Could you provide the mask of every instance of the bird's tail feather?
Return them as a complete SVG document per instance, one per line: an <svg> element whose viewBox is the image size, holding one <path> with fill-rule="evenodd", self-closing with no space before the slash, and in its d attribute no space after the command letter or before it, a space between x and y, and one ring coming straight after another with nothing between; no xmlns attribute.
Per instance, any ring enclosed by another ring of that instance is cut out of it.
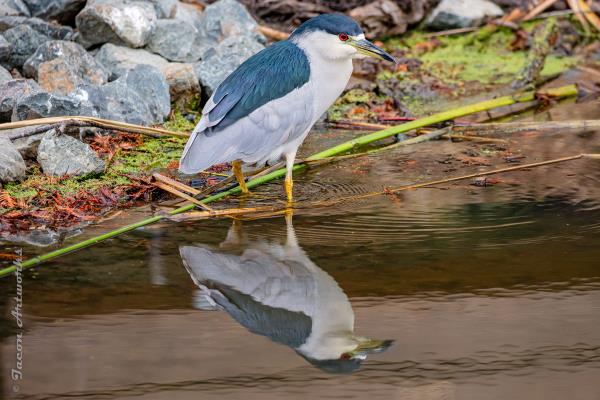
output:
<svg viewBox="0 0 600 400"><path fill-rule="evenodd" d="M203 131L199 131L192 134L185 147L180 161L179 170L185 174L193 174L204 170L216 164L232 161L235 157L233 153L235 153L234 149L230 147L223 148L222 138L218 135L212 136L205 135Z"/></svg>

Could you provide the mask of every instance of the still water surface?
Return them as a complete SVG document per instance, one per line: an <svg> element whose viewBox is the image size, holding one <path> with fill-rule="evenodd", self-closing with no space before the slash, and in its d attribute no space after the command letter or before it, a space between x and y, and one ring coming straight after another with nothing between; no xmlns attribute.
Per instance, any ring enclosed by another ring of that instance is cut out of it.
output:
<svg viewBox="0 0 600 400"><path fill-rule="evenodd" d="M298 213L290 222L281 217L249 221L218 220L184 223L161 223L57 260L27 274L24 283L24 370L18 393L13 393L10 372L15 363L15 328L10 312L13 301L3 298L1 362L3 397L30 399L207 399L352 398L391 399L600 399L600 163L592 159L503 175L493 186L477 187L467 181L350 203L343 207ZM295 186L300 199L329 198L504 166L507 151L524 156L523 163L586 152L600 152L600 132L542 135L534 132L515 136L505 149L479 145L435 142L321 168L300 176ZM357 133L322 133L305 147L308 153ZM279 184L259 189L250 202L270 201L282 195ZM492 166L466 166L456 155L487 156ZM107 222L98 230L142 217L135 213ZM3 293L14 295L14 280L1 281ZM48 249L23 248L28 255Z"/></svg>

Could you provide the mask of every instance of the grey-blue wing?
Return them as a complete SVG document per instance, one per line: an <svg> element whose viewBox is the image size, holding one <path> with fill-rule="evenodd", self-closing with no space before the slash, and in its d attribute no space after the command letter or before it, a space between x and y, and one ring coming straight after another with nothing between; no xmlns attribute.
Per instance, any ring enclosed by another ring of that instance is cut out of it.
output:
<svg viewBox="0 0 600 400"><path fill-rule="evenodd" d="M273 45L250 58L231 74L217 89L204 108L202 118L187 143L180 163L180 170L185 173L192 173L200 171L218 163L241 159L249 163L257 162L266 157L289 138L302 134L300 130L313 119L312 100L307 85L310 75L310 66L304 52L291 42L285 41ZM278 107L271 107L275 102Z"/></svg>

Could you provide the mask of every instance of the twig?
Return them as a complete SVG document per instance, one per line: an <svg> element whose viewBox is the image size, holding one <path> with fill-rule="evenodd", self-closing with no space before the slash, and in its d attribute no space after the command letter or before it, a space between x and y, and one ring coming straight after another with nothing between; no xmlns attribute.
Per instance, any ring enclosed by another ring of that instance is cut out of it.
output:
<svg viewBox="0 0 600 400"><path fill-rule="evenodd" d="M582 11L584 16L591 25L595 27L599 32L600 30L600 19L592 10L587 3L583 0L577 0L578 6L579 6L579 10Z"/></svg>
<svg viewBox="0 0 600 400"><path fill-rule="evenodd" d="M132 133L137 133L152 136L162 136L189 137L189 133L180 132L176 132L160 128L148 127L116 121L84 116L66 116L64 117L52 117L20 121L0 124L0 130L12 129L43 125L49 125L64 124L70 126L91 126L106 129L112 129Z"/></svg>
<svg viewBox="0 0 600 400"><path fill-rule="evenodd" d="M581 121L554 121L532 122L493 123L476 124L461 126L456 125L451 128L451 132L462 133L477 135L509 134L522 132L533 131L564 130L570 130L583 131L596 129L600 129L600 120L585 120Z"/></svg>
<svg viewBox="0 0 600 400"><path fill-rule="evenodd" d="M259 25L259 30L263 35L272 40L279 41L285 40L288 39L289 35L288 33L277 30L263 25Z"/></svg>
<svg viewBox="0 0 600 400"><path fill-rule="evenodd" d="M566 0L570 8L572 9L583 28L586 33L589 33L589 24L581 9L580 8L580 3L576 0Z"/></svg>
<svg viewBox="0 0 600 400"><path fill-rule="evenodd" d="M339 121L331 124L337 128L345 128L349 127L362 129L375 130L379 130L388 128L391 126L380 124L363 122L353 121Z"/></svg>
<svg viewBox="0 0 600 400"><path fill-rule="evenodd" d="M522 20L525 21L532 19L538 15L558 1L559 0L544 0L525 15Z"/></svg>
<svg viewBox="0 0 600 400"><path fill-rule="evenodd" d="M211 210L213 209L204 204L200 201L180 191L174 187L159 181L152 182L152 184L157 187L175 195L203 208L207 210Z"/></svg>
<svg viewBox="0 0 600 400"><path fill-rule="evenodd" d="M472 136L457 134L449 134L445 135L452 140L468 141L484 143L493 143L506 144L509 142L506 140L486 137Z"/></svg>
<svg viewBox="0 0 600 400"><path fill-rule="evenodd" d="M201 191L168 177L158 173L153 173L152 176L157 180L163 182L163 183L174 187L185 192L189 193L193 195L197 195L201 193Z"/></svg>

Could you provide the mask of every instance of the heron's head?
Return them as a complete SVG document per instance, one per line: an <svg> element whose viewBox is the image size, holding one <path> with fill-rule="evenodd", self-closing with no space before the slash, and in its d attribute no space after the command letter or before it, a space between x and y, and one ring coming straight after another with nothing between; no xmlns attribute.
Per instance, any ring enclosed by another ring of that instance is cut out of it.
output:
<svg viewBox="0 0 600 400"><path fill-rule="evenodd" d="M323 347L315 349L311 352L297 350L298 353L314 366L327 372L334 373L350 373L358 370L369 354L382 353L391 347L394 341L392 340L380 340L351 336L349 337L328 337L320 343Z"/></svg>
<svg viewBox="0 0 600 400"><path fill-rule="evenodd" d="M393 62L396 62L392 56L379 47L365 39L365 35L359 25L351 18L341 14L322 14L305 22L294 31L290 37L291 40L297 43L302 47L317 51L324 59L347 59L369 57L373 57Z"/></svg>

